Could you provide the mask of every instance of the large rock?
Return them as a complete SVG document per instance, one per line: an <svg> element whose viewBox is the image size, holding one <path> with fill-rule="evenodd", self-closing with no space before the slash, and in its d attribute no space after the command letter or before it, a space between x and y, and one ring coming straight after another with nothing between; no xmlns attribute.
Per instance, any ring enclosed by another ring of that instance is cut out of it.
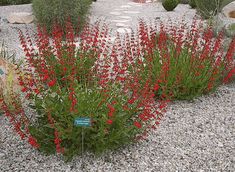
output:
<svg viewBox="0 0 235 172"><path fill-rule="evenodd" d="M227 5L222 9L221 13L216 16L215 17L215 26L216 32L218 32L222 29L224 28L225 30L225 32L228 37L232 37L235 36L234 28L235 20L235 0Z"/></svg>
<svg viewBox="0 0 235 172"><path fill-rule="evenodd" d="M18 13L11 13L7 18L8 22L14 24L14 23L23 24L28 24L33 22L34 20L34 16L30 13L24 12L20 12Z"/></svg>
<svg viewBox="0 0 235 172"><path fill-rule="evenodd" d="M222 14L228 18L231 18L235 20L235 5L235 1L232 2L225 6L222 10ZM233 15L234 17L232 17Z"/></svg>

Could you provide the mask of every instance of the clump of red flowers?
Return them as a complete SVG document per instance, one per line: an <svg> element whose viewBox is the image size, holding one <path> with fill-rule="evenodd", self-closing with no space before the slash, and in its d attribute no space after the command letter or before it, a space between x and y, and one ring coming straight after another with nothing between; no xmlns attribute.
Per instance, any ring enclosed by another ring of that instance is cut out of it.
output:
<svg viewBox="0 0 235 172"><path fill-rule="evenodd" d="M224 51L223 42L223 30L216 37L213 33L211 26L207 25L205 30L202 22L194 19L191 25L183 21L175 25L170 22L172 24L164 25L162 24L158 25L155 23L151 25L147 25L142 19L139 23L138 35L135 40L138 41L141 50L135 63L136 68L142 72L142 79L151 77L151 85L154 85L155 95L156 99L191 99L214 90L224 82L227 82L233 78L235 65L234 59L235 45L235 38L232 39L228 48Z"/></svg>
<svg viewBox="0 0 235 172"><path fill-rule="evenodd" d="M134 48L134 43L130 41L130 46L125 52L119 34L113 44L111 41L108 27L100 21L92 25L87 24L81 33L76 34L70 21L66 23L66 33L57 24L53 27L52 35L49 35L44 27L39 26L37 32L35 43L31 38L28 33L19 32L20 41L26 56L26 63L21 68L18 79L21 87L21 94L24 96L29 107L34 108L37 115L37 122L33 123L24 115L27 120L27 133L18 133L21 135L28 134L28 140L30 144L41 151L49 153L62 153L68 159L81 152L82 142L85 142L85 150L90 150L96 153L102 152L108 149L114 149L134 141L146 134L149 129L156 128L164 110L166 101L162 100L158 102L154 100L154 92L149 77L145 80L141 80L141 74L127 70L134 64L135 54L131 54L131 47ZM86 117L91 119L91 126L84 128L75 125L74 120L80 117ZM140 51L139 47L135 47L136 54ZM82 140L82 131L86 137ZM18 122L16 128L20 128ZM22 108L22 113L24 113L24 108ZM6 105L5 113L8 107Z"/></svg>

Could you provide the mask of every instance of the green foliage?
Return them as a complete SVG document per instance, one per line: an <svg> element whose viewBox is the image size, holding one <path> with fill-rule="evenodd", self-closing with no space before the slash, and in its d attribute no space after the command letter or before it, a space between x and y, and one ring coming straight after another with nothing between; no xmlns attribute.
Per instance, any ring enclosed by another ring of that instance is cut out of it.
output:
<svg viewBox="0 0 235 172"><path fill-rule="evenodd" d="M26 4L31 3L32 0L0 0L0 5L11 5Z"/></svg>
<svg viewBox="0 0 235 172"><path fill-rule="evenodd" d="M205 19L208 19L214 16L219 12L221 5L223 1L221 0L195 0L196 2L197 10L201 16Z"/></svg>
<svg viewBox="0 0 235 172"><path fill-rule="evenodd" d="M235 23L231 23L233 24L227 24L227 26L225 26L225 32L226 36L231 37L231 38L235 36Z"/></svg>
<svg viewBox="0 0 235 172"><path fill-rule="evenodd" d="M192 8L196 8L196 0L190 0L189 4Z"/></svg>
<svg viewBox="0 0 235 172"><path fill-rule="evenodd" d="M37 119L36 123L31 123L29 130L31 135L37 142L30 140L30 143L40 150L49 154L58 152L63 154L67 160L71 160L73 156L81 153L82 149L82 134L84 134L84 151L90 151L99 154L135 142L137 137L156 125L155 120L158 120L163 108L159 109L161 103L155 102L153 94L148 86L142 87L138 78L131 75L123 76L127 69L122 68L119 72L119 63L110 61L109 57L102 59L101 54L102 46L106 45L106 38L105 31L107 30L106 25L102 26L98 25L86 26L80 34L81 38L80 48L76 48L74 43L75 39L72 24L68 22L67 29L65 33L58 27L53 27L53 35L49 38L48 33L40 27L38 37L36 43L39 52L31 55L28 59L27 64L33 64L35 73L28 72L32 70L30 65L25 65L25 75L19 78L22 87L21 91L27 94L30 101L29 107L35 109L37 115ZM74 124L76 117L90 117L92 126L83 128ZM27 43L21 31L20 36L22 47L27 47ZM110 74L112 63L114 71ZM51 39L51 44L47 44L49 39ZM116 56L113 50L112 57ZM29 49L24 49L26 53ZM97 30L102 27L101 31ZM128 66L128 62L124 65Z"/></svg>
<svg viewBox="0 0 235 172"><path fill-rule="evenodd" d="M49 31L52 27L54 22L56 22L62 26L62 28L65 28L65 22L69 17L74 25L75 26L79 26L77 27L82 28L83 25L86 21L87 14L92 0L49 0L51 1L45 0L33 0L33 11L38 23L45 26Z"/></svg>
<svg viewBox="0 0 235 172"><path fill-rule="evenodd" d="M224 81L229 80L233 74L233 59L235 47L234 44L234 40L230 42L229 48L225 51L224 55L219 55L219 52L223 51L223 43L221 42L222 36L222 32L214 39L212 30L209 26L205 31L201 25L196 25L195 22L191 28L186 27L188 33L184 31L185 24L183 23L173 27L163 27L160 33L154 34L148 35L149 29L145 28L140 31L145 33L141 35L147 35L147 36L143 36L143 45L151 46L151 49L147 49L143 57L143 62L138 66L143 74L142 78L145 79L149 74L152 78L151 81L156 84L157 91L155 94L157 99L163 99L161 98L184 100L192 99L203 94L205 94L215 90ZM148 37L152 39L148 41Z"/></svg>
<svg viewBox="0 0 235 172"><path fill-rule="evenodd" d="M180 0L180 3L183 4L189 4L189 1L191 0Z"/></svg>
<svg viewBox="0 0 235 172"><path fill-rule="evenodd" d="M36 98L35 106L40 116L38 124L30 127L30 133L37 139L39 144L41 145L39 149L48 154L55 153L54 134L54 129L48 123L48 110L50 110L51 117L56 120L55 127L58 131L62 140L61 145L64 149L64 154L67 160L70 160L73 156L81 153L82 149L82 132L84 132L84 150L93 152L99 154L110 149L115 149L121 146L129 143L134 140L135 136L140 131L131 123L133 123L131 119L136 107L131 110L133 111L127 111L123 110L122 105L127 98L120 95L119 88L115 89L112 85L112 98L108 99L106 103L100 103L105 99L105 95L100 93L98 86L91 89L76 87L76 96L79 97L77 111L76 113L72 112L68 109L69 105L69 98L65 95L58 95L54 97L50 95L48 95L42 99ZM92 127L87 127L85 128L74 126L74 121L76 117L90 117L92 120ZM107 123L108 117L106 114L108 113L107 103L111 104L114 100L119 103L113 105L115 112L112 121L113 121L112 125Z"/></svg>
<svg viewBox="0 0 235 172"><path fill-rule="evenodd" d="M176 58L172 55L170 58L170 64L169 66L170 70L168 73L166 83L160 85L161 89L164 90L164 94L169 95L173 94L175 99L181 100L185 100L192 99L208 92L213 91L220 82L221 78L219 74L214 77L215 82L215 86L212 91L207 89L209 84L212 73L212 68L213 64L211 60L205 60L203 61L197 60L192 63L192 59L190 57L190 52L186 49L182 49L181 54ZM160 54L156 51L154 61L156 69L160 69L162 67ZM197 71L200 66L203 66L202 70L197 75ZM160 70L156 70L156 75L160 77ZM221 73L223 66L219 67L219 73ZM170 51L174 52L175 47L171 47Z"/></svg>
<svg viewBox="0 0 235 172"><path fill-rule="evenodd" d="M168 11L173 11L179 3L179 0L164 0L162 3L163 7Z"/></svg>
<svg viewBox="0 0 235 172"><path fill-rule="evenodd" d="M234 1L235 0L222 0L221 7L222 8L230 3Z"/></svg>

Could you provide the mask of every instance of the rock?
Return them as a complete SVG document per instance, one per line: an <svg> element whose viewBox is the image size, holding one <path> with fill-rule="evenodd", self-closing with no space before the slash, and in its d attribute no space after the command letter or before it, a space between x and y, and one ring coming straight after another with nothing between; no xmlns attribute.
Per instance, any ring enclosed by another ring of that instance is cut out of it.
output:
<svg viewBox="0 0 235 172"><path fill-rule="evenodd" d="M127 27L129 26L123 23L116 23L116 26L119 27Z"/></svg>
<svg viewBox="0 0 235 172"><path fill-rule="evenodd" d="M34 16L30 13L24 12L20 12L18 13L11 13L7 18L8 22L12 24L18 23L19 24L28 24L33 22L34 20Z"/></svg>
<svg viewBox="0 0 235 172"><path fill-rule="evenodd" d="M0 158L3 158L5 155L6 154L0 151Z"/></svg>
<svg viewBox="0 0 235 172"><path fill-rule="evenodd" d="M228 18L233 18L235 21L235 1L232 2L225 6L222 10L222 14Z"/></svg>
<svg viewBox="0 0 235 172"><path fill-rule="evenodd" d="M224 28L225 30L225 32L228 37L232 37L234 34L234 30L235 18L228 17L223 13L219 13L218 15L214 17L214 31L216 34Z"/></svg>
<svg viewBox="0 0 235 172"><path fill-rule="evenodd" d="M232 37L235 36L235 23L231 23L226 25L225 26L225 33L228 37Z"/></svg>
<svg viewBox="0 0 235 172"><path fill-rule="evenodd" d="M117 31L118 32L122 34L129 33L131 33L131 29L129 28L118 28Z"/></svg>

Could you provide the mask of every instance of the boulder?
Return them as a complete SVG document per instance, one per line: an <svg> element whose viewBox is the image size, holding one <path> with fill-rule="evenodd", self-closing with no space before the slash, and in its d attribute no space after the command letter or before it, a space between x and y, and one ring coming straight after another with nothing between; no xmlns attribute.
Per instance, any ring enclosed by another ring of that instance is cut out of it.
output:
<svg viewBox="0 0 235 172"><path fill-rule="evenodd" d="M221 13L220 13L214 18L215 24L214 22L215 27L214 29L217 34L221 29L223 29L224 27L226 36L231 37L235 36L234 28L235 20L235 0L227 5L222 9Z"/></svg>
<svg viewBox="0 0 235 172"><path fill-rule="evenodd" d="M7 18L8 22L12 24L18 23L19 24L28 24L33 22L34 20L34 15L33 17L32 13L22 12L18 12L20 13L11 13Z"/></svg>
<svg viewBox="0 0 235 172"><path fill-rule="evenodd" d="M232 2L225 6L222 10L222 14L228 18L231 18L235 20L235 1Z"/></svg>

